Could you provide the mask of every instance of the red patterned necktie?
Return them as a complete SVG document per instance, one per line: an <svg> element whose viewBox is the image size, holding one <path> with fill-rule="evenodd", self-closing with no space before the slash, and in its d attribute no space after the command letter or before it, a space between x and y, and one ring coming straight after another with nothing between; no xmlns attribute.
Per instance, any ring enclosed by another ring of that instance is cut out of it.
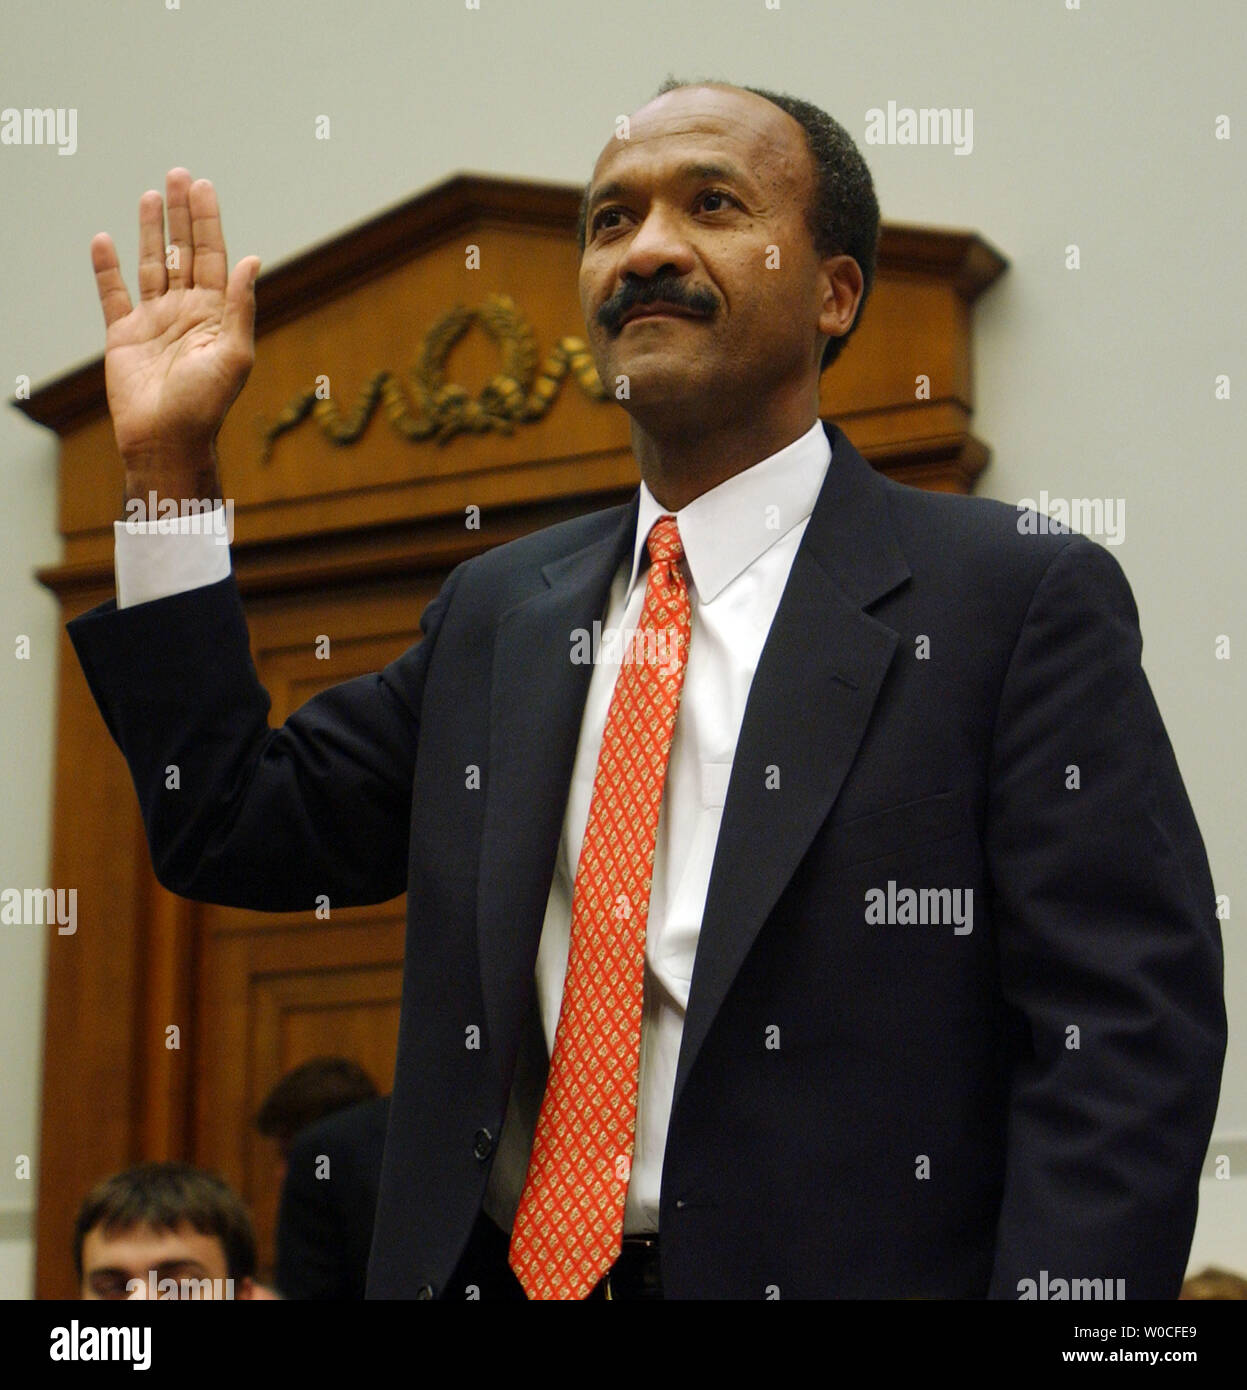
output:
<svg viewBox="0 0 1247 1390"><path fill-rule="evenodd" d="M675 517L665 514L655 522L648 536L650 567L640 622L625 646L607 717L574 886L568 963L552 1058L527 1175L512 1231L509 1263L530 1298L584 1299L619 1256L635 1137L646 930L658 820L690 639L691 602L678 563L683 553Z"/></svg>

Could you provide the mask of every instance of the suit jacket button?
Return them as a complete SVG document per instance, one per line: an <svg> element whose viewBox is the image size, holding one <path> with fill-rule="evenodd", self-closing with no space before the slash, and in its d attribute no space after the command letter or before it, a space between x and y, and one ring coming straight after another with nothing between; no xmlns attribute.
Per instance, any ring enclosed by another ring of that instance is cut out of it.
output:
<svg viewBox="0 0 1247 1390"><path fill-rule="evenodd" d="M474 1137L473 1154L479 1160L485 1160L492 1154L494 1145L493 1137L488 1130L482 1128L476 1132Z"/></svg>
<svg viewBox="0 0 1247 1390"><path fill-rule="evenodd" d="M419 1286L415 1294L416 1300L432 1300L434 1297L434 1290L431 1284L425 1283Z"/></svg>

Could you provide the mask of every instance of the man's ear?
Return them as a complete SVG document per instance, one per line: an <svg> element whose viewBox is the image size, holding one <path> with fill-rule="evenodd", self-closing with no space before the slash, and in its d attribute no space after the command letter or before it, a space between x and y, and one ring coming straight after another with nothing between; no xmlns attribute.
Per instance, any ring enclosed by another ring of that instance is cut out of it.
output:
<svg viewBox="0 0 1247 1390"><path fill-rule="evenodd" d="M822 261L820 285L822 299L819 332L830 337L841 337L849 331L855 320L864 289L864 278L856 260L849 255L839 254Z"/></svg>

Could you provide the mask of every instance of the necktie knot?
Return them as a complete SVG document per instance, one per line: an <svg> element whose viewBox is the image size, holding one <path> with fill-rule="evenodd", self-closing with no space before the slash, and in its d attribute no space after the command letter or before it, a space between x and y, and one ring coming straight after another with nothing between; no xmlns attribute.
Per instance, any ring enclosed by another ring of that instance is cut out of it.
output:
<svg viewBox="0 0 1247 1390"><path fill-rule="evenodd" d="M653 525L648 535L647 544L651 564L669 564L673 565L683 557L684 551L675 516L667 514L660 517Z"/></svg>

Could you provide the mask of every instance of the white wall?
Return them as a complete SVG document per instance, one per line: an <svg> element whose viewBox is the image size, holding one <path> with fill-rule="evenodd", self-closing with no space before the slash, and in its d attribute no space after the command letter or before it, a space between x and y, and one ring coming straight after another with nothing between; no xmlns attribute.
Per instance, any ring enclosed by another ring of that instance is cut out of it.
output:
<svg viewBox="0 0 1247 1390"><path fill-rule="evenodd" d="M862 142L869 107L972 107L975 145L967 157L940 146L864 146L887 219L977 228L1013 263L977 311L977 431L995 450L979 492L1013 501L1034 496L1125 498L1128 539L1117 549L1141 608L1146 664L1207 842L1217 886L1243 914L1244 777L1243 662L1212 659L1217 633L1243 643L1247 495L1236 400L1214 400L1214 375L1229 372L1242 399L1247 288L1239 251L1247 209L1247 116L1237 104L1247 60L1240 0L1082 0L893 0L851 5L768 0L479 0L376 0L349 7L337 0L141 0L70 0L56 6L5 6L0 47L0 107L76 107L77 153L0 145L0 392L13 395L19 373L40 381L103 349L87 246L98 229L115 235L132 286L137 197L179 162L218 184L232 257L257 252L269 265L461 169L583 182L618 113L639 107L668 72L776 87L821 103ZM0 808L0 887L46 883L57 607L30 572L57 559L54 438L9 409L0 413L6 488L0 580L0 755L8 777ZM33 1182L15 1179L14 1156L36 1153L44 952L67 943L35 928L0 928L0 1295L27 1292ZM1208 1180L1195 1253L1247 1269L1247 1179ZM1247 1046L1233 1039L1213 1152L1234 1140L1235 1174L1242 1172L1247 1130ZM1247 1018L1247 953L1234 918L1225 924L1230 1020ZM1213 139L1219 113L1241 122L1229 142ZM17 633L31 636L31 661L11 660ZM312 138L319 114L331 116L331 140ZM1064 269L1069 243L1081 248L1082 269Z"/></svg>

